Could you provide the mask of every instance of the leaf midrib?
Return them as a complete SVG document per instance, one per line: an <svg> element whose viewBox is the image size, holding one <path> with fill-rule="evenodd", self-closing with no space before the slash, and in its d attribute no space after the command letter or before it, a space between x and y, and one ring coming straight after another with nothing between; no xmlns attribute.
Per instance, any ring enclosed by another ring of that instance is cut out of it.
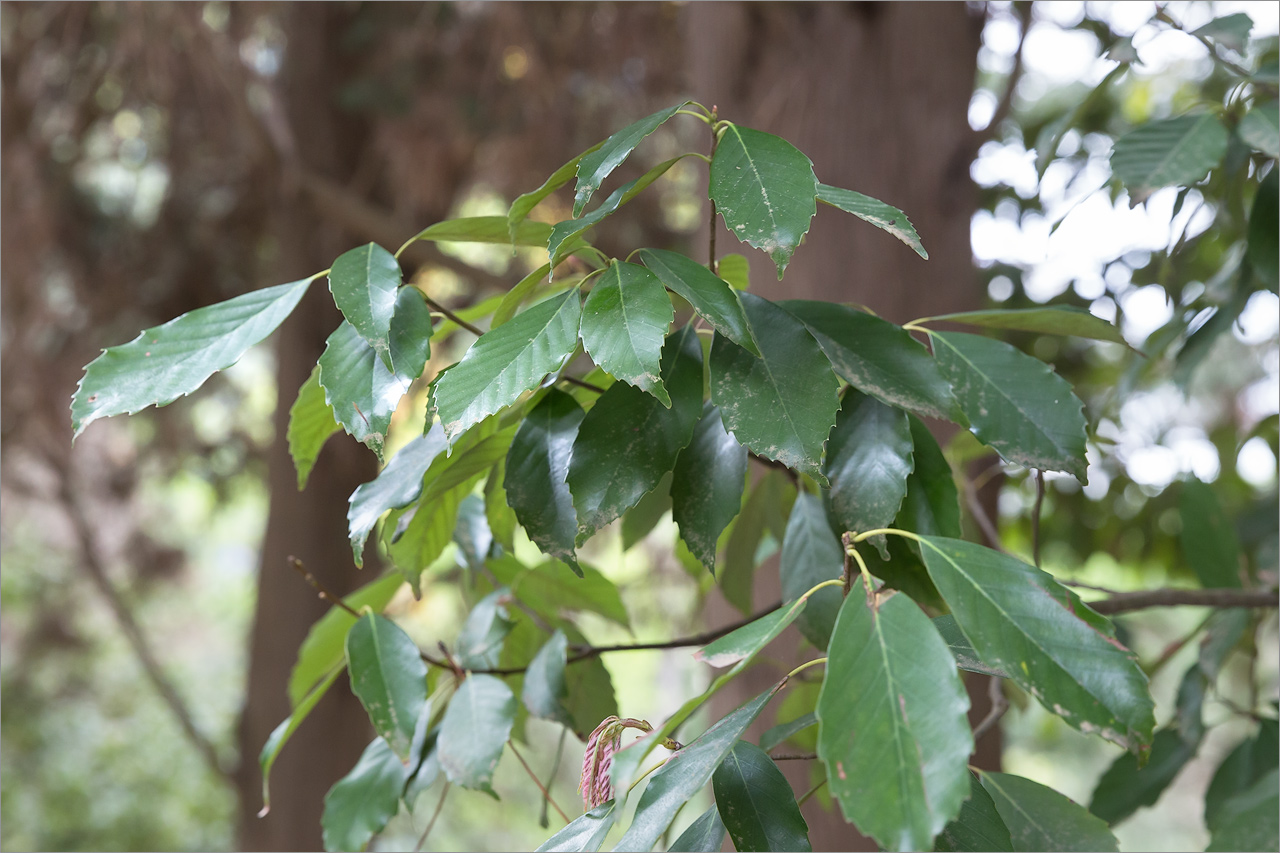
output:
<svg viewBox="0 0 1280 853"><path fill-rule="evenodd" d="M885 673L886 685L890 706L890 713L893 724L894 745L898 755L898 767L903 770L909 766L904 743L904 731L919 748L919 743L912 734L910 724L895 702L897 691L897 681L893 674L893 669L889 662L887 642L883 632L883 625L877 609L868 604ZM908 779L905 773L898 771L897 776L899 789L904 811L911 812L910 805L913 800L908 789ZM930 811L927 792L922 770L918 775L921 793L924 800L926 812ZM908 821L907 831L914 835L914 827L909 825L915 821Z"/></svg>
<svg viewBox="0 0 1280 853"><path fill-rule="evenodd" d="M765 183L745 142L742 138L739 128L735 125L730 125L729 129L733 132L749 165L759 187L773 230L772 236L776 239L780 236L779 227Z"/></svg>

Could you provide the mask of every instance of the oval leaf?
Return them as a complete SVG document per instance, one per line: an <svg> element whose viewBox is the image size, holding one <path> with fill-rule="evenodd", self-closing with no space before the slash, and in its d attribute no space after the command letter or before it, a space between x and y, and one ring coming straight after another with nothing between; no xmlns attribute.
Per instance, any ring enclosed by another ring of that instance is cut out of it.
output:
<svg viewBox="0 0 1280 853"><path fill-rule="evenodd" d="M736 293L725 280L711 273L707 268L676 252L654 249L643 249L638 253L642 262L660 279L663 284L683 298L721 334L755 355L760 355L740 300Z"/></svg>
<svg viewBox="0 0 1280 853"><path fill-rule="evenodd" d="M760 748L746 741L738 740L713 774L712 781L718 812L738 851L812 851L808 836L808 827L801 813L790 784L771 758Z"/></svg>
<svg viewBox="0 0 1280 853"><path fill-rule="evenodd" d="M325 391L325 401L332 409L335 418L352 437L368 446L381 458L392 415L415 377L402 377L387 369L374 350L349 322L343 321L326 341L326 347L319 360L319 380Z"/></svg>
<svg viewBox="0 0 1280 853"><path fill-rule="evenodd" d="M914 322L918 323L946 321L989 328L1013 329L1044 334L1067 335L1128 345L1116 326L1082 308L1076 306L1062 305L1034 308L963 312L930 317Z"/></svg>
<svg viewBox="0 0 1280 853"><path fill-rule="evenodd" d="M390 371L394 369L390 340L391 322L396 310L397 295L402 281L402 273L397 259L385 249L373 243L345 252L334 261L329 276L329 287L338 308L358 334L373 347L384 366Z"/></svg>
<svg viewBox="0 0 1280 853"><path fill-rule="evenodd" d="M398 811L400 798L406 782L407 773L405 765L383 738L377 737L364 751L354 768L331 788L325 798L321 821L325 850L363 850L374 834L380 832Z"/></svg>
<svg viewBox="0 0 1280 853"><path fill-rule="evenodd" d="M852 214L886 231L914 250L921 258L928 260L928 255L913 225L902 211L878 200L860 193L819 183L817 190L817 199L825 203Z"/></svg>
<svg viewBox="0 0 1280 853"><path fill-rule="evenodd" d="M572 448L585 413L573 397L553 387L526 416L516 433L506 459L506 477L504 484L508 502L531 539L545 555L564 560L577 570L574 545L578 524L567 480Z"/></svg>
<svg viewBox="0 0 1280 853"><path fill-rule="evenodd" d="M996 809L994 802L975 775L970 774L970 795L963 805L957 818L947 825L936 840L934 850L939 851L972 851L979 853L986 851L996 851L1012 853L1014 849L1009 831Z"/></svg>
<svg viewBox="0 0 1280 853"><path fill-rule="evenodd" d="M565 680L565 669L567 661L567 638L562 630L556 630L551 637L539 650L530 663L524 677L522 689L522 701L530 713L536 716L558 722L571 727L572 719L565 705L568 692Z"/></svg>
<svg viewBox="0 0 1280 853"><path fill-rule="evenodd" d="M745 487L747 452L724 427L719 410L708 401L690 442L680 453L675 464L671 488L672 516L689 551L714 575L717 540L728 524L739 512Z"/></svg>
<svg viewBox="0 0 1280 853"><path fill-rule="evenodd" d="M590 150L581 157L577 167L577 179L572 216L579 217L592 195L615 169L624 162L640 142L673 116L688 103L687 101L659 111L636 122L613 134L597 147Z"/></svg>
<svg viewBox="0 0 1280 853"><path fill-rule="evenodd" d="M402 759L408 760L416 723L426 701L426 666L414 641L392 621L374 613L367 613L353 625L347 635L346 650L352 690L360 700L376 730Z"/></svg>
<svg viewBox="0 0 1280 853"><path fill-rule="evenodd" d="M1189 186L1199 181L1221 162L1228 146L1229 134L1216 115L1206 113L1199 115L1189 115L1146 123L1116 140L1111 157L1111 168L1136 200L1140 201L1156 189L1167 186Z"/></svg>
<svg viewBox="0 0 1280 853"><path fill-rule="evenodd" d="M513 692L498 677L473 673L462 682L446 709L437 743L439 761L449 781L464 787L486 791L496 797L491 786L491 780L511 731L516 711L516 702Z"/></svg>
<svg viewBox="0 0 1280 853"><path fill-rule="evenodd" d="M841 577L844 570L844 553L839 539L830 527L822 499L801 490L793 504L782 546L779 568L783 600L794 600L820 582ZM820 590L812 596L808 607L800 617L798 629L817 649L826 650L842 601L841 590L832 587Z"/></svg>
<svg viewBox="0 0 1280 853"><path fill-rule="evenodd" d="M1117 841L1102 821L1065 796L1045 786L1025 778L1002 773L982 772L980 777L1010 835L1014 851L1118 851Z"/></svg>
<svg viewBox="0 0 1280 853"><path fill-rule="evenodd" d="M582 309L581 336L585 349L595 363L616 378L650 393L665 405L670 407L670 399L659 375L662 345L675 314L662 283L644 267L615 260L595 281Z"/></svg>
<svg viewBox="0 0 1280 853"><path fill-rule="evenodd" d="M507 217L497 216L483 216L452 219L433 224L415 235L413 241L426 240L441 242L502 243L532 247L545 246L552 226L542 222L532 221L522 221L513 229L509 226Z"/></svg>

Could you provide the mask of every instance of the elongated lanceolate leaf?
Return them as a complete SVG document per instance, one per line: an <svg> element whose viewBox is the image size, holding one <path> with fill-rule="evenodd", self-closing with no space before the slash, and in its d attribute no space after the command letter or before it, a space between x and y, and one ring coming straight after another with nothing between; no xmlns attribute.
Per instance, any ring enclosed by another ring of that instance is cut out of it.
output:
<svg viewBox="0 0 1280 853"><path fill-rule="evenodd" d="M983 772L980 777L983 786L990 796L1001 819L1008 829L1014 851L1118 851L1117 841L1102 821L1068 798L1054 790L1025 778L1008 774Z"/></svg>
<svg viewBox="0 0 1280 853"><path fill-rule="evenodd" d="M518 246L536 247L545 245L550 232L550 225L534 221L522 221L513 229L509 226L507 217L497 216L482 216L453 219L433 224L415 235L414 241L425 240L445 242L511 243Z"/></svg>
<svg viewBox="0 0 1280 853"><path fill-rule="evenodd" d="M1224 802L1219 820L1211 830L1211 839L1207 851L1269 851L1280 847L1280 774L1274 768L1249 788Z"/></svg>
<svg viewBox="0 0 1280 853"><path fill-rule="evenodd" d="M536 849L537 853L545 851L556 851L560 853L581 853L598 851L617 818L614 800L609 800L576 818Z"/></svg>
<svg viewBox="0 0 1280 853"><path fill-rule="evenodd" d="M407 775L406 767L383 738L377 737L364 751L354 768L331 788L325 798L321 821L325 850L330 851L362 850L374 835L382 830L398 810Z"/></svg>
<svg viewBox="0 0 1280 853"><path fill-rule="evenodd" d="M1048 334L1079 337L1113 342L1128 346L1118 327L1080 307L1063 305L1037 308L977 311L946 314L914 321L918 323L946 321L989 328L1012 329Z"/></svg>
<svg viewBox="0 0 1280 853"><path fill-rule="evenodd" d="M684 102L657 112L640 120L613 134L600 145L584 154L577 166L577 183L572 214L575 218L579 217L592 195L615 169L623 163L641 141L669 119L689 102Z"/></svg>
<svg viewBox="0 0 1280 853"><path fill-rule="evenodd" d="M1109 625L1048 574L1015 558L965 541L926 536L920 542L925 565L961 629L984 663L1002 670L1049 709L1086 734L1096 734L1136 753L1150 744L1154 725L1153 706L1147 678L1128 651L1100 628Z"/></svg>
<svg viewBox="0 0 1280 853"><path fill-rule="evenodd" d="M509 504L531 539L545 555L564 560L576 569L574 542L577 530L577 520L569 487L566 481L574 442L584 415L583 410L570 395L552 387L526 417L516 432L507 456L504 486Z"/></svg>
<svg viewBox="0 0 1280 853"><path fill-rule="evenodd" d="M835 426L830 435L823 470L831 484L830 501L833 516L841 532L860 532L888 526L897 514L907 493L908 479L914 468L912 438L907 413L854 390L845 393ZM872 539L884 559L888 558L884 535Z"/></svg>
<svg viewBox="0 0 1280 853"><path fill-rule="evenodd" d="M345 252L334 261L329 276L329 286L335 302L345 318L364 340L372 346L388 371L394 370L390 342L391 321L396 309L396 302L402 276L398 261L390 252L372 242L364 246Z"/></svg>
<svg viewBox="0 0 1280 853"><path fill-rule="evenodd" d="M721 533L740 509L744 490L747 465L747 452L724 427L719 410L707 401L690 443L680 452L675 465L671 488L672 516L679 527L680 535L692 554L714 575L717 540Z"/></svg>
<svg viewBox="0 0 1280 853"><path fill-rule="evenodd" d="M532 293L534 289L550 272L550 264L544 264L523 278L504 295L497 308L493 313L490 326L491 330L501 326L513 317L521 305Z"/></svg>
<svg viewBox="0 0 1280 853"><path fill-rule="evenodd" d="M581 336L585 349L595 363L618 379L650 393L665 405L670 406L670 399L659 375L662 345L675 314L661 281L645 268L634 264L615 261L595 281L582 309Z"/></svg>
<svg viewBox="0 0 1280 853"><path fill-rule="evenodd" d="M1181 523L1180 540L1184 557L1204 587L1240 587L1239 545L1232 520L1225 513L1212 488L1198 479L1192 478L1182 483L1179 504Z"/></svg>
<svg viewBox="0 0 1280 853"><path fill-rule="evenodd" d="M314 708L345 668L344 664L340 663L329 672L295 704L289 716L272 731L259 753L259 762L263 783L263 797L264 805L258 817L265 816L269 811L270 805L269 786L270 772L275 761L283 748L292 735Z"/></svg>
<svg viewBox="0 0 1280 853"><path fill-rule="evenodd" d="M707 783L730 750L781 685L777 685L739 708L719 721L697 738L669 757L664 765L652 775L639 800L632 823L617 845L616 850L650 850L670 824L683 804Z"/></svg>
<svg viewBox="0 0 1280 853"><path fill-rule="evenodd" d="M522 689L522 701L530 713L536 716L562 723L567 726L572 726L572 719L565 704L568 694L565 678L565 671L567 660L567 638L562 630L556 630L533 658L524 677Z"/></svg>
<svg viewBox="0 0 1280 853"><path fill-rule="evenodd" d="M714 641L697 652L694 657L714 667L720 668L738 663L751 658L774 639L804 611L807 601L802 599L787 604L749 623Z"/></svg>
<svg viewBox="0 0 1280 853"><path fill-rule="evenodd" d="M320 382L325 391L325 398L336 419L350 435L368 446L381 458L392 415L412 382L412 377L402 377L388 370L373 349L348 321L343 321L327 340L326 347L319 360Z"/></svg>
<svg viewBox="0 0 1280 853"><path fill-rule="evenodd" d="M1199 181L1221 162L1228 146L1229 134L1219 119L1212 112L1199 115L1189 115L1146 123L1116 140L1111 157L1111 168L1136 200L1142 200L1153 190L1167 186L1189 186Z"/></svg>
<svg viewBox="0 0 1280 853"><path fill-rule="evenodd" d="M959 815L945 827L935 842L935 851L972 851L979 853L998 851L1011 853L1014 849L1008 828L1004 824L991 797L982 786L978 778L970 773L970 795L961 808Z"/></svg>
<svg viewBox="0 0 1280 853"><path fill-rule="evenodd" d="M844 553L838 537L831 529L821 497L800 491L792 508L783 542L779 568L783 600L793 601L819 583L841 577L844 567ZM799 630L817 649L826 650L842 601L841 591L833 586L814 593L799 620Z"/></svg>
<svg viewBox="0 0 1280 853"><path fill-rule="evenodd" d="M491 780L511 731L516 711L516 700L510 688L496 676L474 674L467 677L459 687L446 709L437 743L440 764L450 782L469 788L483 790L497 797L491 786Z"/></svg>
<svg viewBox="0 0 1280 853"><path fill-rule="evenodd" d="M297 473L299 490L304 489L317 457L328 438L340 429L326 400L324 390L319 383L319 369L317 365L300 388L296 399L290 410L287 438L291 457L294 461Z"/></svg>
<svg viewBox="0 0 1280 853"><path fill-rule="evenodd" d="M974 746L966 715L970 704L951 655L923 611L904 594L890 594L871 603L857 584L842 605L828 649L829 657L816 711L819 722L818 754L827 768L830 789L841 805L845 817L888 850L929 850L934 837L956 816L969 793L967 758Z"/></svg>
<svg viewBox="0 0 1280 853"><path fill-rule="evenodd" d="M841 305L818 301L788 300L780 304L808 327L840 376L864 393L919 415L963 423L964 418L947 383L928 351L903 328L868 313Z"/></svg>
<svg viewBox="0 0 1280 853"><path fill-rule="evenodd" d="M1250 146L1272 158L1280 157L1280 105L1275 101L1253 107L1241 120L1237 130L1241 139Z"/></svg>
<svg viewBox="0 0 1280 853"><path fill-rule="evenodd" d="M761 748L739 739L714 773L712 781L718 812L738 851L811 851L807 824L801 814L790 784L774 762Z"/></svg>
<svg viewBox="0 0 1280 853"><path fill-rule="evenodd" d="M824 443L836 420L838 385L827 357L801 322L772 302L745 292L740 295L761 354L759 359L716 332L710 352L711 398L719 406L725 427L733 432L738 441L759 455L824 481L820 466Z"/></svg>
<svg viewBox="0 0 1280 853"><path fill-rule="evenodd" d="M776 263L779 281L815 214L818 183L810 159L785 140L770 134L730 124L720 136L710 168L709 194L730 232L741 241L768 253Z"/></svg>
<svg viewBox="0 0 1280 853"><path fill-rule="evenodd" d="M730 340L754 354L759 356L759 351L738 296L725 280L713 274L704 266L679 253L655 249L642 249L638 254L642 262L660 279L663 284L683 298L718 331Z"/></svg>
<svg viewBox="0 0 1280 853"><path fill-rule="evenodd" d="M668 848L668 853L718 853L721 849L725 833L725 827L720 817L717 806L713 804L710 808L697 818Z"/></svg>
<svg viewBox="0 0 1280 853"><path fill-rule="evenodd" d="M578 544L633 506L673 468L679 451L689 443L702 408L702 351L691 324L669 336L663 351L661 377L672 401L669 409L651 395L622 382L608 388L583 420L574 443L567 479L578 518Z"/></svg>
<svg viewBox="0 0 1280 853"><path fill-rule="evenodd" d="M313 279L307 279L251 292L220 303L188 312L158 327L145 330L132 342L107 349L87 366L71 404L74 439L94 420L120 414L133 414L149 406L163 406L198 389L214 373L235 364L249 348L263 340L292 312Z"/></svg>
<svg viewBox="0 0 1280 853"><path fill-rule="evenodd" d="M514 201L508 211L507 222L512 241L514 242L517 229L530 213L541 201L566 184L576 175L580 161L587 155L600 149L606 142L601 141L570 160L557 169L536 189L518 196Z"/></svg>
<svg viewBox="0 0 1280 853"><path fill-rule="evenodd" d="M921 258L928 260L928 255L913 225L902 211L878 200L860 193L819 183L817 190L818 200L854 215L861 219L886 231L915 251Z"/></svg>
<svg viewBox="0 0 1280 853"><path fill-rule="evenodd" d="M1033 468L1071 473L1082 482L1086 481L1086 422L1081 401L1074 394L1070 385L1045 364L1002 341L964 333L937 332L932 334L937 362L969 420L973 434L1007 460Z"/></svg>
<svg viewBox="0 0 1280 853"><path fill-rule="evenodd" d="M549 373L555 372L574 351L578 338L581 304L577 288L529 308L498 328L488 332L475 341L461 360L440 376L435 385L433 400L450 443L473 425L516 401L522 393L534 387Z"/></svg>
<svg viewBox="0 0 1280 853"><path fill-rule="evenodd" d="M465 669L489 669L497 667L504 640L511 631L514 623L509 619L503 603L510 599L511 591L503 586L484 597L472 609L459 632L456 644L456 656L459 664Z"/></svg>
<svg viewBox="0 0 1280 853"><path fill-rule="evenodd" d="M427 697L426 682L426 666L415 643L391 620L373 613L366 613L348 632L346 642L347 661L350 671L352 690L360 700L376 730L403 760L409 757L415 726Z"/></svg>
<svg viewBox="0 0 1280 853"><path fill-rule="evenodd" d="M434 425L425 435L414 438L396 453L375 479L358 487L351 495L347 515L350 539L356 565L361 567L363 549L369 533L385 511L410 505L422 492L423 478L433 461L445 451L445 442L443 431L438 425Z"/></svg>

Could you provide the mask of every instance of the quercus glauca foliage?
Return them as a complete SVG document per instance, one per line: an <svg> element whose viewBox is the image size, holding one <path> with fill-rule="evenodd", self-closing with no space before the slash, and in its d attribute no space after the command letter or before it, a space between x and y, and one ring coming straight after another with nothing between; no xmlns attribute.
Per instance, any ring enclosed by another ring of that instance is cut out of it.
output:
<svg viewBox="0 0 1280 853"><path fill-rule="evenodd" d="M288 685L293 711L262 748L264 776L292 733L344 670L378 732L373 745L325 801L325 844L360 848L431 785L446 783L496 796L491 780L529 715L551 721L585 741L580 784L584 813L555 832L542 849L598 850L633 796L639 800L618 849L651 849L689 799L714 780L715 805L676 844L718 844L726 831L739 849L808 849L807 829L794 795L766 750L741 739L788 678L700 732L686 726L692 714L795 621L814 648L806 667L822 679L806 721L780 738L817 726L817 759L844 817L885 848L928 850L972 837L1019 839L1045 820L1106 847L1111 833L1083 808L1026 780L967 770L973 744L960 668L1009 679L1073 727L1122 746L1138 769L1151 756L1155 721L1147 677L1110 623L1046 572L1016 557L963 540L953 468L921 418L953 421L1013 464L1085 478L1088 428L1080 399L1052 367L982 329L1031 330L1116 342L1116 327L1087 313L1056 307L940 317L974 332L937 331L928 317L900 327L857 307L808 302L773 302L746 291L741 257L724 264L640 245L626 258L607 257L589 241L616 210L663 177L674 159L622 184L612 175L668 121L703 125L713 153L681 156L706 162L707 195L730 232L781 279L816 215L852 214L927 260L924 245L905 212L855 190L822 184L809 158L788 142L686 101L639 120L571 160L500 216L435 223L410 239L536 248L538 265L485 313L461 318L406 281L397 253L373 244L353 249L311 278L252 293L192 312L109 350L89 365L71 407L76 435L96 419L175 401L268 336L319 278L345 317L292 407L288 440L303 484L325 440L342 430L383 457L394 412L408 394L425 387L429 406L418 431L350 501L350 537L357 563L368 546L384 550L396 568L350 596L311 629ZM748 607L758 545L766 534L781 544L782 607L747 617L729 633L669 643L705 646L696 656L718 676L660 726L620 715L609 671L578 622L584 612L629 627L620 590L578 551L607 524L660 517L667 495L689 561L714 574L729 600ZM404 581L419 595L449 559L462 566L475 603L440 649L422 649L383 610ZM574 182L571 218L554 224L531 218L541 201ZM438 363L445 341L465 328L477 336L455 364ZM628 727L642 735L623 747Z"/></svg>

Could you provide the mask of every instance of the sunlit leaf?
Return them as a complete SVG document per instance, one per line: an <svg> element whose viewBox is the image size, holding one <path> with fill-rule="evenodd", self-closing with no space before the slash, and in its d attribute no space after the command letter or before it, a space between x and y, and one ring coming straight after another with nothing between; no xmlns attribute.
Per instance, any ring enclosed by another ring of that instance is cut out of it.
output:
<svg viewBox="0 0 1280 853"><path fill-rule="evenodd" d="M335 302L348 323L375 351L383 365L389 372L396 370L392 358L390 338L392 318L395 312L402 275L398 260L387 250L373 243L345 252L334 261L329 276L329 286Z"/></svg>
<svg viewBox="0 0 1280 853"><path fill-rule="evenodd" d="M878 200L854 191L839 188L819 183L817 190L818 200L850 213L867 222L886 231L911 248L921 257L927 260L928 256L913 225L902 211Z"/></svg>
<svg viewBox="0 0 1280 853"><path fill-rule="evenodd" d="M447 220L433 224L419 232L413 239L443 242L470 242L504 244L533 247L544 246L550 233L550 225L535 221L522 221L513 229L509 227L508 218L501 216L481 216Z"/></svg>
<svg viewBox="0 0 1280 853"><path fill-rule="evenodd" d="M331 407L335 418L352 437L370 447L381 458L392 416L414 377L399 375L388 370L373 349L348 321L343 321L326 341L326 347L319 360L319 380L325 391L326 403Z"/></svg>
<svg viewBox="0 0 1280 853"><path fill-rule="evenodd" d="M661 281L644 267L615 260L604 272L593 280L592 288L582 307L581 336L584 347L594 362L618 379L650 393L668 407L671 401L659 375L661 352L667 331L674 317L674 312Z"/></svg>
<svg viewBox="0 0 1280 853"><path fill-rule="evenodd" d="M806 600L796 600L781 607L714 641L697 652L694 657L714 667L721 668L749 660L774 639L805 610Z"/></svg>
<svg viewBox="0 0 1280 853"><path fill-rule="evenodd" d="M597 208L582 216L562 221L554 225L546 241L551 265L553 269L575 249L580 235L606 218L641 192L687 155L682 155L663 162L652 168L642 176L620 187L608 196Z"/></svg>

